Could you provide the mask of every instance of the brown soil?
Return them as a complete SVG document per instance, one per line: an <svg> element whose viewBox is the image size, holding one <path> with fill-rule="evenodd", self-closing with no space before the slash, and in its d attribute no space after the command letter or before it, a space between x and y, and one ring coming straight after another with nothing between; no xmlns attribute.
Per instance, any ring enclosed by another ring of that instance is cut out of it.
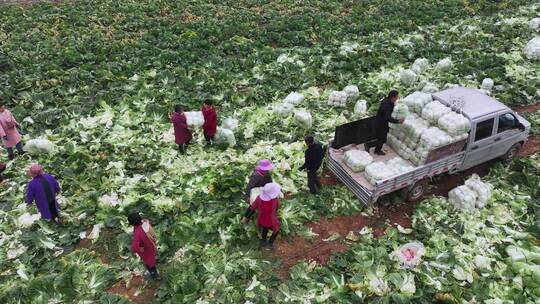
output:
<svg viewBox="0 0 540 304"><path fill-rule="evenodd" d="M326 264L333 253L346 251L348 247L346 238L350 231L356 232L365 227L371 227L375 236L378 237L384 234L387 227L397 225L407 228L411 227L411 221L410 217L416 203L405 203L398 205L385 205L378 207L373 216L367 216L360 214L349 216L342 216L329 219L325 219L307 224L316 235L315 240L307 240L301 237L297 236L287 240L277 240L274 256L280 258L282 263L279 273L282 280L286 280L288 276L288 270L301 260L314 261L318 264Z"/></svg>
<svg viewBox="0 0 540 304"><path fill-rule="evenodd" d="M112 294L115 294L126 297L131 301L138 304L144 304L149 303L153 301L155 297L155 292L159 286L159 282L148 282L141 276L134 276L129 283L129 287L127 286L126 281L122 280L118 282L106 291Z"/></svg>
<svg viewBox="0 0 540 304"><path fill-rule="evenodd" d="M321 175L320 181L322 185L332 186L338 184L339 182L339 181L332 172L327 169L324 170L322 177Z"/></svg>
<svg viewBox="0 0 540 304"><path fill-rule="evenodd" d="M540 111L540 102L537 103L532 105L531 105L516 107L513 108L514 111L520 113L531 113L535 112Z"/></svg>
<svg viewBox="0 0 540 304"><path fill-rule="evenodd" d="M412 216L416 203L410 202L405 202L398 205L392 204L379 205L371 216L367 216L360 214L336 217L331 219L322 219L316 222L306 224L313 232L317 234L313 240L307 240L299 236L293 237L287 240L278 240L273 254L282 261L281 267L278 271L282 280L287 280L289 269L302 260L313 261L319 264L326 264L333 253L346 251L348 247L346 238L350 231L356 232L365 227L371 227L376 238L383 235L388 227L400 225L401 227L408 228L412 226ZM443 175L434 182L437 186L430 189L426 195L447 196L448 192L455 187L462 184L467 177L475 173L481 176L488 174L493 161L492 161L456 174ZM332 236L340 238L324 241Z"/></svg>
<svg viewBox="0 0 540 304"><path fill-rule="evenodd" d="M522 148L519 154L519 156L524 157L537 153L540 149L540 136L530 136L528 140Z"/></svg>
<svg viewBox="0 0 540 304"><path fill-rule="evenodd" d="M94 245L90 239L86 238L85 239L79 240L75 246L75 250L84 249L92 250L98 254L101 262L104 264L111 265L110 261L111 262L108 258L104 248L99 246L94 246ZM87 237L91 232L93 228L89 228L86 232Z"/></svg>

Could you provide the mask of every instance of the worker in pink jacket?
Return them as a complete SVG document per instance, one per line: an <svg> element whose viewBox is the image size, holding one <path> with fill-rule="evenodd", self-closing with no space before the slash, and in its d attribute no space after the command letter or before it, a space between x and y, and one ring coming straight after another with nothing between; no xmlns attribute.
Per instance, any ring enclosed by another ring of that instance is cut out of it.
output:
<svg viewBox="0 0 540 304"><path fill-rule="evenodd" d="M25 152L22 147L21 137L17 129L18 124L16 120L9 110L6 109L4 104L0 100L0 138L2 138L3 143L7 150L8 154L8 159L12 160L14 157L13 147L16 147L20 154L24 154Z"/></svg>
<svg viewBox="0 0 540 304"><path fill-rule="evenodd" d="M138 213L135 212L128 215L128 221L133 227L133 236L131 250L139 256L148 270L151 279L158 279L158 273L156 267L157 243L157 238L153 229L151 226L149 221L145 219L143 220Z"/></svg>

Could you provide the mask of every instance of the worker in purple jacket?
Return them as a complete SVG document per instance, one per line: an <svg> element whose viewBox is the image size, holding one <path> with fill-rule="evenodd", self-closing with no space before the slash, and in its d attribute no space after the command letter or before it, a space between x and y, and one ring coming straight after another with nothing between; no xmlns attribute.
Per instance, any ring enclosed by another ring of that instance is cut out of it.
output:
<svg viewBox="0 0 540 304"><path fill-rule="evenodd" d="M61 191L58 183L54 177L48 174L44 173L42 167L37 164L33 164L28 170L28 174L32 179L29 183L27 189L26 201L29 206L35 201L38 209L43 219L50 220L57 224L61 224L59 216L59 205L56 199L57 194Z"/></svg>

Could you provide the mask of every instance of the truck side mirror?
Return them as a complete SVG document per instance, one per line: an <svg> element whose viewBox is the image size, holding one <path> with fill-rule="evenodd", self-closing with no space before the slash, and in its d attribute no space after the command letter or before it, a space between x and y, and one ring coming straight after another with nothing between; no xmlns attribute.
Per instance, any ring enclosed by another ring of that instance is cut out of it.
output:
<svg viewBox="0 0 540 304"><path fill-rule="evenodd" d="M525 131L525 127L522 123L518 123L518 126L517 127L521 130L519 131L523 131L521 132Z"/></svg>

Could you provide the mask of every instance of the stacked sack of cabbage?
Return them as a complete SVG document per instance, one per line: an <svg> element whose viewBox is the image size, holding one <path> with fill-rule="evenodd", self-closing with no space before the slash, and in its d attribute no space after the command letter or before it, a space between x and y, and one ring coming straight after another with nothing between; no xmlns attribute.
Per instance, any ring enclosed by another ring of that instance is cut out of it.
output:
<svg viewBox="0 0 540 304"><path fill-rule="evenodd" d="M462 138L467 138L467 135L471 128L471 124L469 120L461 114L452 111L446 114L439 118L438 123L438 127L449 135L457 139Z"/></svg>
<svg viewBox="0 0 540 304"><path fill-rule="evenodd" d="M433 101L431 94L424 93L420 92L417 91L407 96L403 99L403 103L408 106L409 110L418 114L421 114L423 109L425 105Z"/></svg>
<svg viewBox="0 0 540 304"><path fill-rule="evenodd" d="M437 124L439 119L440 118L446 114L452 111L450 108L444 105L438 101L433 101L427 104L426 104L422 110L421 116L427 121L431 124Z"/></svg>
<svg viewBox="0 0 540 304"><path fill-rule="evenodd" d="M383 162L375 162L368 165L365 169L365 175L367 179L371 184L375 185L377 182L391 178L397 174L392 167L388 165Z"/></svg>
<svg viewBox="0 0 540 304"><path fill-rule="evenodd" d="M366 166L367 166L373 162L373 158L368 152L359 150L350 150L344 153L344 161L347 166L351 168L352 171L356 172L360 172L364 171Z"/></svg>

